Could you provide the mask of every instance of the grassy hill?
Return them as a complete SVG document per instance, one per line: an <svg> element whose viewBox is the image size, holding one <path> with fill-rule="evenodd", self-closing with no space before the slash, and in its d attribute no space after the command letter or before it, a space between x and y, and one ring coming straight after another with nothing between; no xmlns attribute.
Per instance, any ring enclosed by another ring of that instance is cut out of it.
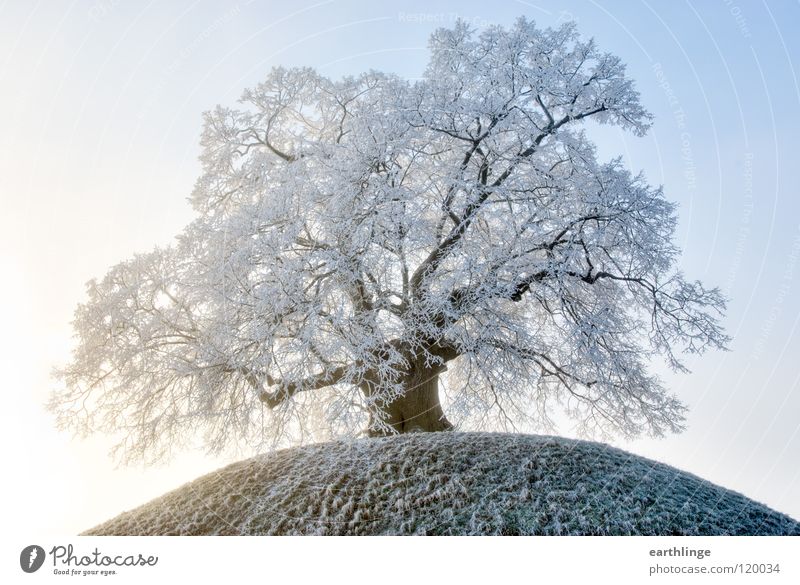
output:
<svg viewBox="0 0 800 585"><path fill-rule="evenodd" d="M101 535L414 534L489 534L720 535L800 534L799 523L741 495L674 468L598 443L530 435L454 432L421 434L318 444L279 451L232 464L91 529L86 533Z"/></svg>

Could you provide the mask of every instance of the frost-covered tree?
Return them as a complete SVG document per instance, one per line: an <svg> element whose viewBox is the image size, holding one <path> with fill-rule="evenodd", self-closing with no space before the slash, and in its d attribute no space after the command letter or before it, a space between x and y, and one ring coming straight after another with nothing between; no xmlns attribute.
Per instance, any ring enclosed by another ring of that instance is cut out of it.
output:
<svg viewBox="0 0 800 585"><path fill-rule="evenodd" d="M675 206L639 175L631 175L618 159L600 163L582 127L590 119L644 135L651 121L620 59L581 39L572 24L542 31L523 18L510 28L490 27L477 34L464 23L432 34L430 61L422 79L412 82L377 71L333 81L310 69L274 69L263 83L243 94L238 109L218 107L205 115L201 176L190 199L198 215L170 247L137 256L112 268L102 280L88 283L88 300L76 311L77 344L72 362L59 372L64 384L51 401L61 423L78 431L117 431L127 457L157 457L200 434L211 452L241 440L256 447L277 438L302 439L301 433L325 427L334 435L360 428L373 435L451 429L438 395L443 385L452 421L480 426L489 417L549 426L553 410L567 412L586 433L658 434L681 429L684 408L647 369L652 355L661 353L673 368L683 369L678 353L724 347L727 339L717 321L725 304L719 292L686 280L675 268Z"/></svg>

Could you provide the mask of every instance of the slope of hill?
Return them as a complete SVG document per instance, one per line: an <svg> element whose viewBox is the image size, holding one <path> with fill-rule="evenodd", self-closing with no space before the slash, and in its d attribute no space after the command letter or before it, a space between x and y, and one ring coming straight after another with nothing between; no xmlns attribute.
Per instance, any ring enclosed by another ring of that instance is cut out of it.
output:
<svg viewBox="0 0 800 585"><path fill-rule="evenodd" d="M562 534L641 535L800 534L799 523L741 495L674 468L602 444L535 435L448 432L404 435L386 438L334 442L288 449L238 462L189 483L165 495L89 530L87 534L150 535L362 534Z"/></svg>

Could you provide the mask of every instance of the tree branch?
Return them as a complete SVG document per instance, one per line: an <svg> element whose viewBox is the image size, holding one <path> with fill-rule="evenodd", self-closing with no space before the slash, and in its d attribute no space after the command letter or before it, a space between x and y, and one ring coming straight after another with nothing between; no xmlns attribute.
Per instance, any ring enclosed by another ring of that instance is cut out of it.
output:
<svg viewBox="0 0 800 585"><path fill-rule="evenodd" d="M278 389L272 392L267 391L258 375L248 368L242 367L230 371L236 371L241 374L248 383L258 394L259 399L271 409L276 407L299 392L319 389L333 385L341 381L345 376L349 368L343 366L308 377L298 382L292 383L286 383L281 380L277 380L268 374L262 376L268 387L278 386Z"/></svg>

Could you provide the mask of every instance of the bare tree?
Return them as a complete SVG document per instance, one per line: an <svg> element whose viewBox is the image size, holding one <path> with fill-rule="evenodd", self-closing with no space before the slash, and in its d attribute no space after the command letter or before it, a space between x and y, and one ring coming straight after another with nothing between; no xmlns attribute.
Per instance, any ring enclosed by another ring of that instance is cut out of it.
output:
<svg viewBox="0 0 800 585"><path fill-rule="evenodd" d="M310 69L274 69L264 82L241 96L241 109L217 108L204 116L202 174L190 199L198 216L171 245L114 266L102 281L89 283L89 300L78 308L75 321L78 342L72 362L59 372L64 383L51 402L62 424L78 431L119 431L125 456L156 458L202 432L211 452L239 440L258 447L266 440L291 439L322 423L333 435L366 427L371 435L451 429L438 397L442 375L448 380L448 412L458 420L485 415L549 426L554 406L567 411L586 433L658 434L681 429L684 408L646 368L652 356L660 353L674 369L684 368L677 354L724 347L727 340L717 320L725 304L719 292L685 280L675 269L675 206L640 176L632 176L617 159L602 164L582 128L587 119L644 134L651 122L621 61L580 38L572 24L542 31L522 18L512 28L491 27L476 35L464 22L432 34L431 58L422 80L413 83L378 71L333 82Z"/></svg>

